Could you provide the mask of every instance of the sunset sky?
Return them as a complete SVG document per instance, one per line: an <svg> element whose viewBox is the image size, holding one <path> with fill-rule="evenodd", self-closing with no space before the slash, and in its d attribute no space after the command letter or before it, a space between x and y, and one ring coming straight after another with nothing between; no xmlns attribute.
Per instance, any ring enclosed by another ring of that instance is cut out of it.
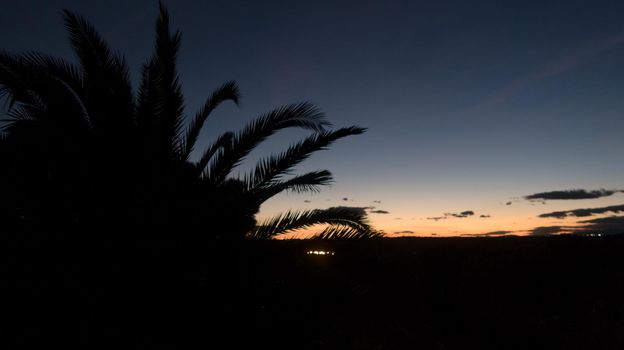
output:
<svg viewBox="0 0 624 350"><path fill-rule="evenodd" d="M236 130L261 113L290 102L311 101L320 107L336 127L357 125L369 128L366 134L341 140L327 151L316 153L299 171L327 169L333 173L336 183L317 194L284 194L269 200L262 208L259 219L290 209L306 209L344 206L366 208L374 225L391 236L412 235L547 234L573 232L578 224L599 232L624 232L624 106L624 1L200 1L165 1L171 12L173 26L182 30L183 40L179 61L188 114L192 114L212 90L227 80L237 80L244 95L240 106L226 105L210 118L204 136L206 144L222 131ZM36 50L66 57L71 55L59 11L65 7L86 16L115 48L126 55L136 82L139 68L151 53L157 1L0 0L0 47L10 52ZM306 134L301 132L282 132L258 149L239 170L246 171L258 157L283 149Z"/></svg>

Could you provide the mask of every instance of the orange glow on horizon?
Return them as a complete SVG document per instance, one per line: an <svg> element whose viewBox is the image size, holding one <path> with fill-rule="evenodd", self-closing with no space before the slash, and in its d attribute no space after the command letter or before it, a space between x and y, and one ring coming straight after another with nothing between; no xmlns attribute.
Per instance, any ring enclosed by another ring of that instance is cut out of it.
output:
<svg viewBox="0 0 624 350"><path fill-rule="evenodd" d="M621 204L623 199L621 194L614 196L586 201L550 201L546 203L537 203L524 200L517 200L510 204L498 202L489 205L471 206L463 204L452 207L437 203L435 208L424 208L419 204L409 206L406 202L401 205L379 205L386 213L376 213L369 209L369 221L374 228L385 233L385 237L447 237L478 236L495 233L501 236L506 235L529 235L533 229L542 227L562 227L564 230L582 226L587 217L570 217L562 219L538 217L540 214L557 211L562 211L580 208L602 207ZM323 225L313 227L284 235L278 237L283 239L292 238L309 238L323 229ZM473 215L461 218L450 215L449 213L460 213L472 208ZM281 211L276 207L272 208L273 214L263 211L259 221ZM612 215L609 212L591 217L596 218ZM355 204L354 207L365 207ZM434 216L439 219L433 221Z"/></svg>

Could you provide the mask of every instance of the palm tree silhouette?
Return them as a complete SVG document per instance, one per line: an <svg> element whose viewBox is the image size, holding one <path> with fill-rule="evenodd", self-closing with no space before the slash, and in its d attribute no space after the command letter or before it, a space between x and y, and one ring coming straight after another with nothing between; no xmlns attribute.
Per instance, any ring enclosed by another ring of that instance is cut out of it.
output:
<svg viewBox="0 0 624 350"><path fill-rule="evenodd" d="M238 103L240 96L236 82L227 82L212 93L194 116L187 119L176 64L181 33L169 31L169 13L161 3L156 26L156 38L153 56L142 66L141 81L135 96L131 86L128 67L123 57L114 53L88 21L70 11L63 12L72 47L78 59L77 64L36 52L16 54L0 53L0 91L7 101L8 109L0 142L0 160L5 166L0 178L5 187L0 206L5 225L24 230L49 230L57 227L69 231L95 230L109 234L122 224L137 236L146 235L184 236L203 239L266 238L317 224L330 224L318 237L323 238L374 237L380 235L367 223L366 214L360 209L343 207L283 214L256 226L255 216L263 202L283 191L314 192L332 181L331 172L324 170L288 177L292 170L314 152L325 149L338 139L363 133L366 129L354 126L331 130L325 115L310 103L298 103L281 107L262 115L237 132L224 133L202 152L197 161L191 160L202 128L213 111L224 102ZM309 130L312 134L283 152L259 161L252 171L239 178L232 177L232 171L262 142L277 132L288 127Z"/></svg>

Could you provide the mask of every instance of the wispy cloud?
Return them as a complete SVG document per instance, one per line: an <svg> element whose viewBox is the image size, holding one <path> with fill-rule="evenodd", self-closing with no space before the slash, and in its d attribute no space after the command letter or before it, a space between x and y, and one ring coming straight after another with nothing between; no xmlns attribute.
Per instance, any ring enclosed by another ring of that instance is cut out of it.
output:
<svg viewBox="0 0 624 350"><path fill-rule="evenodd" d="M545 192L537 193L525 196L524 198L528 200L534 201L555 200L570 200L589 199L593 199L610 196L618 192L623 192L620 190L608 190L602 189L589 191L584 189L575 189L571 190L562 190Z"/></svg>
<svg viewBox="0 0 624 350"><path fill-rule="evenodd" d="M443 216L433 217L428 217L425 219L430 220L438 221L441 220L445 220L449 218L466 218L475 215L474 211L470 210L469 210L458 213L444 213Z"/></svg>
<svg viewBox="0 0 624 350"><path fill-rule="evenodd" d="M471 216L472 216L476 213L473 212L475 211L469 210L458 213L445 213L444 216L448 217L465 218Z"/></svg>
<svg viewBox="0 0 624 350"><path fill-rule="evenodd" d="M371 210L370 213L377 214L390 214L390 212L385 210Z"/></svg>
<svg viewBox="0 0 624 350"><path fill-rule="evenodd" d="M463 234L460 236L469 237L499 237L501 236L508 235L511 233L518 232L516 231L506 231L500 230L502 231L493 231L484 233L474 234Z"/></svg>
<svg viewBox="0 0 624 350"><path fill-rule="evenodd" d="M624 35L620 34L601 40L596 40L582 46L578 46L571 50L546 62L528 74L511 81L508 85L497 91L474 107L476 110L497 105L505 102L510 98L516 95L527 87L543 80L549 78L562 74L586 63L603 53L611 49L624 44Z"/></svg>
<svg viewBox="0 0 624 350"><path fill-rule="evenodd" d="M592 233L611 234L615 234L624 233L624 216L613 216L609 217L599 218L588 220L579 221L584 225L575 229L574 232L578 234L588 234Z"/></svg>
<svg viewBox="0 0 624 350"><path fill-rule="evenodd" d="M529 235L536 236L546 236L558 234L563 234L572 232L567 228L562 226L542 226L540 227L536 227L529 231Z"/></svg>
<svg viewBox="0 0 624 350"><path fill-rule="evenodd" d="M553 218L562 219L568 217L586 217L598 214L610 213L615 213L624 212L624 205L617 205L613 206L610 206L598 208L590 208L578 209L562 211L557 211L548 213L540 214L539 217L542 218Z"/></svg>

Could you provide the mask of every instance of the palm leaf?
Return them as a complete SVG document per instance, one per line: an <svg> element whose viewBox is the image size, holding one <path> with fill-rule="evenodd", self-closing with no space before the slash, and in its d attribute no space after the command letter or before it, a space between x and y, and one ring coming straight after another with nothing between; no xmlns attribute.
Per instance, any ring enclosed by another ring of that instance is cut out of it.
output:
<svg viewBox="0 0 624 350"><path fill-rule="evenodd" d="M47 74L58 78L70 86L76 93L81 94L83 93L84 83L79 67L74 64L63 59L44 54L34 51L29 51L19 55L18 58L23 64L32 66Z"/></svg>
<svg viewBox="0 0 624 350"><path fill-rule="evenodd" d="M156 35L154 52L150 60L142 66L141 82L138 92L136 111L136 121L146 157L157 166L167 163L171 160L179 160L183 159L182 129L183 121L184 102L177 72L176 63L181 37L179 30L171 35L169 27L169 14L161 2L156 23Z"/></svg>
<svg viewBox="0 0 624 350"><path fill-rule="evenodd" d="M191 122L186 132L186 135L184 139L184 152L183 157L187 162L193 150L200 132L206 120L214 109L224 102L230 100L238 105L240 94L238 87L235 82L231 81L224 84L211 94L200 111L199 111Z"/></svg>
<svg viewBox="0 0 624 350"><path fill-rule="evenodd" d="M287 150L281 154L264 159L258 162L254 171L246 176L245 182L250 186L249 190L253 192L265 186L269 186L275 181L279 181L283 175L287 175L294 167L309 157L313 153L320 150L326 150L328 146L337 140L352 135L362 134L366 129L353 126L351 127L343 128L333 131L326 131L315 134L292 146Z"/></svg>
<svg viewBox="0 0 624 350"><path fill-rule="evenodd" d="M17 102L30 105L43 106L41 99L33 90L29 82L38 83L24 76L24 67L20 60L19 56L10 54L4 52L0 52L0 97L6 98L6 106L11 109Z"/></svg>
<svg viewBox="0 0 624 350"><path fill-rule="evenodd" d="M329 226L319 233L314 235L310 238L323 240L332 239L364 239L381 237L384 235L380 232L374 231L368 232L364 231L360 231L348 226Z"/></svg>
<svg viewBox="0 0 624 350"><path fill-rule="evenodd" d="M249 238L268 238L297 230L308 228L315 225L326 224L337 227L347 227L362 234L362 236L371 237L375 236L379 233L372 229L367 219L367 214L363 208L343 207L333 207L326 209L307 210L301 211L289 211L273 218L268 219L256 227L254 231L249 233Z"/></svg>
<svg viewBox="0 0 624 350"><path fill-rule="evenodd" d="M325 127L330 126L330 122L326 121L325 115L312 104L303 102L303 103L287 105L272 111L256 119L247 125L243 130L236 134L232 141L232 147L224 151L223 155L215 159L210 168L210 180L216 183L222 182L231 171L235 167L241 163L249 153L263 141L276 132L283 129L294 127L312 130L316 132L323 132Z"/></svg>
<svg viewBox="0 0 624 350"><path fill-rule="evenodd" d="M207 166L214 155L219 151L231 147L232 140L234 136L234 134L230 132L226 132L219 137L212 145L205 150L196 166L197 169L200 174L204 173L204 177L208 177L210 175L205 171Z"/></svg>
<svg viewBox="0 0 624 350"><path fill-rule="evenodd" d="M80 62L82 73L82 80L87 91L83 97L85 103L90 111L91 118L94 126L103 128L102 133L110 133L121 128L125 128L134 123L132 116L134 105L132 90L129 78L129 70L125 60L121 55L113 54L108 45L90 23L82 17L68 10L63 10L65 25L70 37L71 44Z"/></svg>
<svg viewBox="0 0 624 350"><path fill-rule="evenodd" d="M157 116L161 125L161 132L166 148L172 152L175 156L180 157L182 150L182 143L181 136L183 120L184 102L176 66L176 61L181 39L181 35L179 31L171 34L169 28L169 17L168 12L161 2L160 5L160 14L156 26L156 42L155 55L153 59L155 69L160 82L159 86L160 90L159 94L162 99L162 114Z"/></svg>
<svg viewBox="0 0 624 350"><path fill-rule="evenodd" d="M9 125L4 127L10 128L11 121L19 122L27 119L35 121L43 117L54 117L50 121L76 132L81 132L90 127L90 118L87 110L80 95L82 87L80 77L75 75L75 67L60 60L33 52L12 56L3 55L0 59L0 83L4 89L5 94L9 95L9 111L7 112Z"/></svg>
<svg viewBox="0 0 624 350"><path fill-rule="evenodd" d="M330 172L326 170L316 171L297 176L287 180L274 182L270 185L249 193L255 201L260 204L272 197L284 191L289 191L298 193L309 192L320 192L320 186L323 186L331 184L333 180Z"/></svg>

